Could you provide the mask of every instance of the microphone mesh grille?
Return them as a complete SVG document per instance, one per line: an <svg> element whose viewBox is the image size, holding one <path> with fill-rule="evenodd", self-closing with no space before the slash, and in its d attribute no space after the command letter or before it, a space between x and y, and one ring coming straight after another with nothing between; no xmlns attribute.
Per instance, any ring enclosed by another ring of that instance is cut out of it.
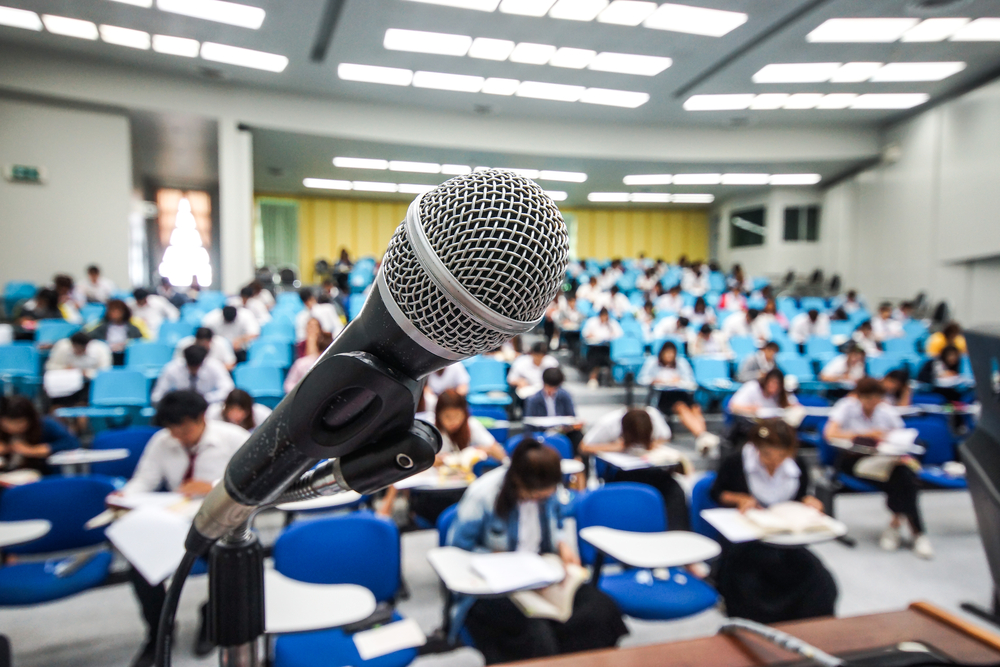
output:
<svg viewBox="0 0 1000 667"><path fill-rule="evenodd" d="M475 298L495 312L517 321L532 321L540 317L562 284L568 256L568 236L565 224L556 205L535 182L507 171L486 170L450 179L422 197L419 214L429 243L449 271ZM401 311L424 335L443 347L459 354L473 355L498 348L510 335L479 323L467 316L438 289L418 262L403 225L399 226L389 243L382 268L387 285Z"/></svg>

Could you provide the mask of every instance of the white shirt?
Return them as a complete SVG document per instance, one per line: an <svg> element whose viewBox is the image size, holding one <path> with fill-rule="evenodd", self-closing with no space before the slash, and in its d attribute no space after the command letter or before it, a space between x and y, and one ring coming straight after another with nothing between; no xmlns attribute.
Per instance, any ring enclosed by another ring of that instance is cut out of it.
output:
<svg viewBox="0 0 1000 667"><path fill-rule="evenodd" d="M574 308L571 308L568 302L561 305L555 315L555 320L560 329L564 331L578 331L584 320L584 315Z"/></svg>
<svg viewBox="0 0 1000 667"><path fill-rule="evenodd" d="M658 311L673 313L679 313L684 305L684 301L682 295L678 293L676 296L666 293L657 298L654 304L655 309Z"/></svg>
<svg viewBox="0 0 1000 667"><path fill-rule="evenodd" d="M92 282L89 276L81 283L80 288L87 301L101 302L102 303L108 301L117 290L116 283L105 277L99 275L96 283Z"/></svg>
<svg viewBox="0 0 1000 667"><path fill-rule="evenodd" d="M331 304L316 304L310 309L304 309L297 314L295 320L296 342L305 341L307 325L310 319L317 319L323 331L331 334L334 338L342 331L344 327L336 307Z"/></svg>
<svg viewBox="0 0 1000 667"><path fill-rule="evenodd" d="M707 307L703 313L697 313L692 306L688 306L681 309L680 315L688 319L693 328L698 329L706 323L715 326L716 322L716 316L711 308Z"/></svg>
<svg viewBox="0 0 1000 667"><path fill-rule="evenodd" d="M593 304L595 300L595 295L601 291L599 287L586 283L586 284L579 286L576 292L577 299L585 300Z"/></svg>
<svg viewBox="0 0 1000 667"><path fill-rule="evenodd" d="M541 543L541 522L538 501L519 501L518 506L518 543L516 548L518 552L540 553Z"/></svg>
<svg viewBox="0 0 1000 667"><path fill-rule="evenodd" d="M108 344L100 340L92 340L87 344L84 355L76 356L71 340L67 338L57 341L54 345L45 366L45 371L56 370L79 369L88 377L94 377L98 371L111 368L113 356Z"/></svg>
<svg viewBox="0 0 1000 667"><path fill-rule="evenodd" d="M758 450L754 445L748 444L743 447L742 454L743 468L751 495L766 507L778 503L794 500L800 485L801 470L792 458L786 458L777 468L772 476L760 462Z"/></svg>
<svg viewBox="0 0 1000 667"><path fill-rule="evenodd" d="M821 376L827 376L840 377L848 372L848 357L844 353L833 358L821 371ZM847 380L855 382L866 376L866 372L865 363L860 363L851 368Z"/></svg>
<svg viewBox="0 0 1000 667"><path fill-rule="evenodd" d="M623 332L621 327L616 320L610 319L606 324L600 321L600 317L595 316L587 320L582 332L582 336L587 343L593 345L607 344L611 341L622 336Z"/></svg>
<svg viewBox="0 0 1000 667"><path fill-rule="evenodd" d="M732 352L726 340L724 335L717 331L712 331L707 339L700 335L696 336L688 345L690 356L721 356L728 357L732 356Z"/></svg>
<svg viewBox="0 0 1000 667"><path fill-rule="evenodd" d="M427 378L426 386L431 392L437 396L449 389L455 390L460 386L469 384L470 380L470 376L466 368L461 362L457 362L441 370L430 374Z"/></svg>
<svg viewBox="0 0 1000 667"><path fill-rule="evenodd" d="M710 290L709 277L709 273L706 269L702 269L700 274L691 269L685 269L683 275L681 284L682 290L696 296L703 296Z"/></svg>
<svg viewBox="0 0 1000 667"><path fill-rule="evenodd" d="M236 357L231 344L227 339L219 335L215 335L211 338L208 358L214 359L218 361L228 368L236 364ZM196 343L196 336L188 336L179 340L174 352L174 359L183 359L183 353L186 348Z"/></svg>
<svg viewBox="0 0 1000 667"><path fill-rule="evenodd" d="M210 403L223 401L235 387L234 383L227 369L217 360L207 357L199 368L193 380L186 362L183 358L172 360L163 368L151 394L152 403L158 402L167 392L174 390L193 390L198 392Z"/></svg>
<svg viewBox="0 0 1000 667"><path fill-rule="evenodd" d="M254 403L252 406L252 411L255 428L258 426L271 414L272 410L265 405ZM206 420L225 422L223 415L224 401L210 404L206 412Z"/></svg>
<svg viewBox="0 0 1000 667"><path fill-rule="evenodd" d="M738 337L745 337L751 335L751 326L747 321L746 314L742 312L735 312L726 317L723 321L721 331L727 338Z"/></svg>
<svg viewBox="0 0 1000 667"><path fill-rule="evenodd" d="M622 437L622 419L628 410L627 408L620 408L607 413L590 428L583 439L582 444L602 444L614 442ZM653 442L671 440L671 430L663 416L656 408L646 407L645 411L649 414L653 427L652 438Z"/></svg>
<svg viewBox="0 0 1000 667"><path fill-rule="evenodd" d="M860 331L855 331L851 337L854 342L862 349L863 349L868 357L876 357L881 355L882 353L875 336L867 337Z"/></svg>
<svg viewBox="0 0 1000 667"><path fill-rule="evenodd" d="M265 303L260 299L253 297L249 298L244 305L243 298L239 296L235 296L227 299L227 305L231 305L238 308L243 307L250 311L254 316L259 324L263 325L271 320L271 316Z"/></svg>
<svg viewBox="0 0 1000 667"><path fill-rule="evenodd" d="M151 294L147 296L145 306L138 305L133 297L128 302L134 318L138 319L144 322L152 337L157 338L160 327L165 320L176 321L180 318L180 311L167 299L157 294Z"/></svg>
<svg viewBox="0 0 1000 667"><path fill-rule="evenodd" d="M222 309L216 309L206 314L202 320L202 326L209 328L216 334L225 338L233 345L238 338L247 336L255 337L260 335L260 327L252 313L245 308L237 308L237 314L235 320L231 323L225 322Z"/></svg>
<svg viewBox="0 0 1000 667"><path fill-rule="evenodd" d="M889 405L884 402L878 403L870 418L864 414L861 402L857 397L848 396L839 400L832 408L829 414L829 421L837 424L842 430L852 433L865 433L873 431L888 431L905 428L905 424L897 412Z"/></svg>
<svg viewBox="0 0 1000 667"><path fill-rule="evenodd" d="M545 369L558 367L559 363L553 356L549 355L544 356L540 365L535 365L532 355L528 354L524 354L515 359L511 366L507 377L508 383L512 384L517 381L526 380L529 386L535 386L539 387L543 386L542 375Z"/></svg>
<svg viewBox="0 0 1000 667"><path fill-rule="evenodd" d="M878 316L871 318L871 323L874 336L879 341L883 341L889 339L903 337L905 333L902 322L896 319L883 319Z"/></svg>
<svg viewBox="0 0 1000 667"><path fill-rule="evenodd" d="M830 326L829 317L825 314L819 314L815 323L810 320L808 313L801 313L793 318L789 327L789 338L795 343L804 344L811 336L826 337L830 337Z"/></svg>
<svg viewBox="0 0 1000 667"><path fill-rule="evenodd" d="M165 429L155 433L146 446L132 477L122 490L124 494L135 492L153 492L165 485L171 492L180 486L189 467L191 458L186 448ZM221 478L231 457L247 440L249 433L241 427L225 422L206 420L205 430L200 440L191 451L194 456L194 465L191 479L200 481L213 482Z"/></svg>
<svg viewBox="0 0 1000 667"><path fill-rule="evenodd" d="M778 403L775 397L769 397L765 396L759 381L754 380L743 383L735 393L731 399L729 404L731 408L739 407L757 410L764 409L776 409L781 407ZM792 394L787 394L788 401L790 405L798 404L797 398Z"/></svg>
<svg viewBox="0 0 1000 667"><path fill-rule="evenodd" d="M679 356L675 358L676 363L674 368L661 365L657 356L653 355L647 358L642 367L636 382L641 385L674 386L687 385L681 388L691 390L695 384L693 370L689 362L684 358Z"/></svg>
<svg viewBox="0 0 1000 667"><path fill-rule="evenodd" d="M470 433L470 438L469 447L480 448L485 448L497 443L495 439L489 432L483 424L476 419L469 417L468 422ZM445 431L441 430L442 442L441 454L448 454L455 453L460 451L459 447L454 443Z"/></svg>
<svg viewBox="0 0 1000 667"><path fill-rule="evenodd" d="M611 312L616 318L620 318L627 313L630 313L634 311L634 307L629 299L624 293L619 292L616 294L608 294L609 299L609 303L608 307Z"/></svg>

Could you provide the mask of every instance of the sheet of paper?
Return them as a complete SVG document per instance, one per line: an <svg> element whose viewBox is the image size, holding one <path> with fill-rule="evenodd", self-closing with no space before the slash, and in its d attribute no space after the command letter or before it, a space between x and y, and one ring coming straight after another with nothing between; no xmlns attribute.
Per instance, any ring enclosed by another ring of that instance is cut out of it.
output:
<svg viewBox="0 0 1000 667"><path fill-rule="evenodd" d="M565 574L561 567L554 566L537 554L517 552L506 552L490 554L476 554L470 559L472 570L486 582L490 589L499 593L544 586L552 584L562 580Z"/></svg>
<svg viewBox="0 0 1000 667"><path fill-rule="evenodd" d="M597 455L608 463L622 470L628 471L652 467L651 464L641 458L620 452L603 452Z"/></svg>
<svg viewBox="0 0 1000 667"><path fill-rule="evenodd" d="M524 424L540 428L552 428L560 426L566 426L575 424L579 418L568 416L559 416L547 417L525 417L523 420Z"/></svg>
<svg viewBox="0 0 1000 667"><path fill-rule="evenodd" d="M425 645L426 637L414 619L405 619L352 635L361 660L369 660L405 649Z"/></svg>
<svg viewBox="0 0 1000 667"><path fill-rule="evenodd" d="M46 371L43 377L43 384L46 394L51 398L61 398L69 396L81 390L84 385L84 377L82 372L78 369L62 369L56 370Z"/></svg>
<svg viewBox="0 0 1000 667"><path fill-rule="evenodd" d="M702 511L700 515L722 534L728 540L733 543L747 542L759 539L763 536L763 532L756 526L749 521L735 508L716 508Z"/></svg>
<svg viewBox="0 0 1000 667"><path fill-rule="evenodd" d="M183 494L166 492L136 492L109 497L108 504L123 509L137 509L147 507L170 507L187 499Z"/></svg>
<svg viewBox="0 0 1000 667"><path fill-rule="evenodd" d="M105 533L108 539L150 584L158 585L174 572L184 555L184 541L191 524L188 519L161 507L146 506L133 510L107 528Z"/></svg>

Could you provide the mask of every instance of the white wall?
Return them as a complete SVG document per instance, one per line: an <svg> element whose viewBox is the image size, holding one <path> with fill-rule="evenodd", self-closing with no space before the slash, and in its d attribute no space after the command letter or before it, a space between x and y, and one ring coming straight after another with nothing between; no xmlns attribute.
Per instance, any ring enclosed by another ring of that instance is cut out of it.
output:
<svg viewBox="0 0 1000 667"><path fill-rule="evenodd" d="M49 283L55 273L65 272L82 281L87 264L96 263L121 288L129 287L128 256L128 222L132 177L128 120L123 115L71 109L0 98L0 165L18 164L45 167L48 177L45 185L15 184L0 179L0 284L13 280L28 280L40 283Z"/></svg>

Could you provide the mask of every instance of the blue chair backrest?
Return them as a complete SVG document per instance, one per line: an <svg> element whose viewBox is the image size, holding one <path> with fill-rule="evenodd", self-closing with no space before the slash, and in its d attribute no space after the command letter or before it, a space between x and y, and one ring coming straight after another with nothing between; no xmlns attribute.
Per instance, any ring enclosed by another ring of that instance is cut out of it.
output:
<svg viewBox="0 0 1000 667"><path fill-rule="evenodd" d="M127 458L115 461L110 461L91 464L91 472L112 477L131 478L147 443L159 429L151 426L136 426L123 429L113 429L100 432L94 438L91 448L97 450L117 449L121 448L128 449L130 453Z"/></svg>
<svg viewBox="0 0 1000 667"><path fill-rule="evenodd" d="M914 393L911 398L911 402L915 405L943 405L947 402L943 395L936 393Z"/></svg>
<svg viewBox="0 0 1000 667"><path fill-rule="evenodd" d="M295 341L295 329L293 324L284 318L277 318L269 321L261 327L261 338L270 339L278 339L290 342Z"/></svg>
<svg viewBox="0 0 1000 667"><path fill-rule="evenodd" d="M876 378L882 378L889 372L898 368L904 367L905 368L907 364L905 359L895 355L884 354L877 357L871 357L867 359L867 371L870 376Z"/></svg>
<svg viewBox="0 0 1000 667"><path fill-rule="evenodd" d="M922 462L928 465L938 465L955 460L954 440L948 424L948 417L944 415L927 415L908 418L904 420L907 427L918 429L918 440L927 449L922 458Z"/></svg>
<svg viewBox="0 0 1000 667"><path fill-rule="evenodd" d="M182 305L180 309L182 321L187 322L199 326L205 315L213 309L207 308L202 303L190 302Z"/></svg>
<svg viewBox="0 0 1000 667"><path fill-rule="evenodd" d="M559 452L562 459L573 459L573 451L572 444L567 436L561 433L552 433L544 437L544 443Z"/></svg>
<svg viewBox="0 0 1000 667"><path fill-rule="evenodd" d="M45 319L39 321L35 335L35 342L38 344L52 344L64 338L68 338L77 332L80 328L79 324L74 324L61 319Z"/></svg>
<svg viewBox="0 0 1000 667"><path fill-rule="evenodd" d="M181 339L194 335L197 325L191 322L181 320L176 322L164 322L161 326L158 333L158 342L169 346L175 348Z"/></svg>
<svg viewBox="0 0 1000 667"><path fill-rule="evenodd" d="M287 308L292 312L296 313L302 310L304 306L298 293L294 291L286 291L278 294L275 302L277 307Z"/></svg>
<svg viewBox="0 0 1000 667"><path fill-rule="evenodd" d="M11 281L5 284L4 295L4 304L6 315L12 317L16 308L18 303L28 300L34 297L36 293L36 286L32 283L20 281Z"/></svg>
<svg viewBox="0 0 1000 667"><path fill-rule="evenodd" d="M207 290L203 290L199 292L197 303L207 311L223 307L226 303L226 297L224 293L220 291Z"/></svg>
<svg viewBox="0 0 1000 667"><path fill-rule="evenodd" d="M838 321L840 320L830 322L830 329L831 337L836 336L841 336L850 337L853 332L855 327L853 323L849 321Z"/></svg>
<svg viewBox="0 0 1000 667"><path fill-rule="evenodd" d="M804 357L796 355L779 355L776 359L777 364L781 371L786 375L794 375L800 381L810 381L815 379L815 374L810 360Z"/></svg>
<svg viewBox="0 0 1000 667"><path fill-rule="evenodd" d="M815 336L808 339L805 347L807 356L814 358L828 357L837 354L837 349L829 338L816 337Z"/></svg>
<svg viewBox="0 0 1000 667"><path fill-rule="evenodd" d="M458 503L450 506L440 513L436 522L436 526L438 533L438 539L439 547L446 546L448 533L457 515Z"/></svg>
<svg viewBox="0 0 1000 667"><path fill-rule="evenodd" d="M268 394L269 395L280 395L284 394L282 374L280 369L274 366L259 366L248 364L239 364L234 370L234 382L236 387L248 392L253 396Z"/></svg>
<svg viewBox="0 0 1000 667"><path fill-rule="evenodd" d="M805 297L801 300L800 307L802 311L808 311L814 309L822 313L827 310L827 305L825 300L819 297Z"/></svg>
<svg viewBox="0 0 1000 667"><path fill-rule="evenodd" d="M578 530L591 526L603 526L631 532L661 532L667 529L663 497L653 487L643 484L627 482L619 482L610 484L590 492L580 499L577 506L576 522ZM597 550L582 539L578 539L579 553L584 564L592 564Z"/></svg>
<svg viewBox="0 0 1000 667"><path fill-rule="evenodd" d="M400 584L400 542L398 530L390 520L376 516L368 512L358 512L352 514L295 523L280 536L274 544L273 553L275 569L286 576L303 582L319 584L355 584L368 588L379 602L390 600L395 596Z"/></svg>
<svg viewBox="0 0 1000 667"><path fill-rule="evenodd" d="M756 343L752 337L746 336L738 336L729 339L729 344L734 353L739 357L743 357L755 353L757 349Z"/></svg>
<svg viewBox="0 0 1000 667"><path fill-rule="evenodd" d="M105 305L100 303L87 303L79 309L80 313L85 325L88 325L100 321L104 317L106 310Z"/></svg>
<svg viewBox="0 0 1000 667"><path fill-rule="evenodd" d="M38 375L40 362L38 352L33 346L24 344L11 344L0 346L0 375L8 374L23 375L34 377Z"/></svg>
<svg viewBox="0 0 1000 667"><path fill-rule="evenodd" d="M836 462L840 450L827 442L824 437L817 442L818 456L820 463L824 466L833 466Z"/></svg>
<svg viewBox="0 0 1000 667"><path fill-rule="evenodd" d="M157 342L136 342L127 347L125 353L125 364L127 368L161 368L171 360L174 353L174 348L166 344Z"/></svg>
<svg viewBox="0 0 1000 667"><path fill-rule="evenodd" d="M632 315L626 315L620 322L624 336L622 337L636 338L641 339L644 334L642 326Z"/></svg>
<svg viewBox="0 0 1000 667"><path fill-rule="evenodd" d="M724 292L726 289L726 282L724 274L717 271L709 273L709 289L714 292Z"/></svg>
<svg viewBox="0 0 1000 667"><path fill-rule="evenodd" d="M610 357L612 361L627 360L633 360L638 357L643 357L645 349L644 343L640 338L628 335L626 335L610 341Z"/></svg>
<svg viewBox="0 0 1000 667"><path fill-rule="evenodd" d="M248 362L255 366L273 366L279 368L287 368L291 366L292 360L292 347L290 343L283 340L258 340L251 345L248 352Z"/></svg>
<svg viewBox="0 0 1000 667"><path fill-rule="evenodd" d="M111 369L99 373L91 383L90 394L90 405L95 406L109 407L122 406L144 406L149 404L149 382L146 376L140 371L125 369Z"/></svg>
<svg viewBox="0 0 1000 667"><path fill-rule="evenodd" d="M655 339L651 345L653 354L658 355L663 346L667 341L671 341L674 343L679 355L684 355L685 351L685 339L680 336L666 336L662 338Z"/></svg>
<svg viewBox="0 0 1000 667"><path fill-rule="evenodd" d="M0 521L13 521L33 519L45 519L52 523L51 531L37 540L21 545L4 548L7 552L25 554L40 554L86 547L105 541L104 528L86 529L85 523L105 510L105 497L116 490L110 478L96 475L73 477L47 477L35 483L7 489L0 498Z"/></svg>
<svg viewBox="0 0 1000 667"><path fill-rule="evenodd" d="M883 341L884 349L886 353L894 353L898 355L911 355L916 354L915 341L909 338L894 338Z"/></svg>
<svg viewBox="0 0 1000 667"><path fill-rule="evenodd" d="M483 405L470 405L469 408L471 416L487 418L497 420L507 420L508 416L506 410L502 406Z"/></svg>
<svg viewBox="0 0 1000 667"><path fill-rule="evenodd" d="M798 430L803 431L817 431L821 432L828 420L828 416L807 415L800 424ZM802 406L813 407L829 407L830 403L827 399L821 396L808 394L797 394L796 397Z"/></svg>
<svg viewBox="0 0 1000 667"><path fill-rule="evenodd" d="M717 476L716 472L710 470L693 486L690 505L690 522L692 531L721 542L721 536L715 528L701 516L701 511L717 507L709 494Z"/></svg>
<svg viewBox="0 0 1000 667"><path fill-rule="evenodd" d="M919 339L926 337L929 333L926 325L922 322L915 320L910 320L904 323L903 328L905 333L908 338Z"/></svg>
<svg viewBox="0 0 1000 667"><path fill-rule="evenodd" d="M586 318L590 318L596 314L593 304L589 300L583 299L577 299L576 306L577 310Z"/></svg>
<svg viewBox="0 0 1000 667"><path fill-rule="evenodd" d="M780 323L776 322L770 322L769 327L772 339L779 341L779 342L787 339L787 333Z"/></svg>
<svg viewBox="0 0 1000 667"><path fill-rule="evenodd" d="M506 377L507 373L506 365L499 361L488 357L481 357L466 368L470 376L469 387L469 393L476 393L492 391L505 391L508 386Z"/></svg>
<svg viewBox="0 0 1000 667"><path fill-rule="evenodd" d="M726 360L713 358L695 357L692 361L693 369L696 380L700 383L706 383L720 378L727 379L730 377L729 368L729 362Z"/></svg>
<svg viewBox="0 0 1000 667"><path fill-rule="evenodd" d="M351 294L348 299L348 318L351 320L355 319L361 311L367 296L363 294Z"/></svg>

